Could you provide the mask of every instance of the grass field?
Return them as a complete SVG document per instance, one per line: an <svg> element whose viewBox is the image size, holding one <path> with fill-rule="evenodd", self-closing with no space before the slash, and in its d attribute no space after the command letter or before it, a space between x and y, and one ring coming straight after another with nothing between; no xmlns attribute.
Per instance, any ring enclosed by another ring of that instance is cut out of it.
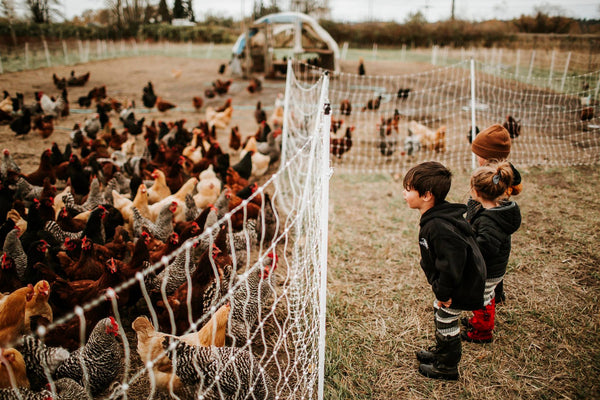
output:
<svg viewBox="0 0 600 400"><path fill-rule="evenodd" d="M502 398L579 399L600 398L600 343L598 339L600 317L597 299L600 293L599 260L600 202L594 182L600 181L600 167L558 169L531 169L524 171L524 192L515 198L522 210L523 222L518 232L513 235L513 249L505 281L506 303L498 307L495 341L490 345L463 343L463 356L459 368L461 376L457 383L440 382L422 377L418 372L414 351L433 344L432 293L419 266L418 233L418 212L407 207L403 199L401 178L387 175L334 175L331 184L327 335L326 399L455 398L480 399ZM466 202L468 190L468 172L455 171L453 186L449 196L449 201Z"/></svg>

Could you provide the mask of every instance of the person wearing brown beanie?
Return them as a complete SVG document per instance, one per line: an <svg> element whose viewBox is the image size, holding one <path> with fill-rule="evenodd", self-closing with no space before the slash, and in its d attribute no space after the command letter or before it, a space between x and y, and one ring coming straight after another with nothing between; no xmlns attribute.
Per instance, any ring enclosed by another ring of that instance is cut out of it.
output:
<svg viewBox="0 0 600 400"><path fill-rule="evenodd" d="M479 166L484 166L491 162L503 161L507 159L510 153L511 147L511 140L509 132L500 124L494 124L478 133L472 142L471 147L472 151L477 157ZM508 201L511 195L518 195L522 190L522 183L521 176L517 169L510 163L509 163L513 173L513 179L512 183L506 191L504 200ZM466 220L471 222L476 214L482 209L481 203L469 198L467 205ZM496 287L496 293L495 302L498 304L505 301L505 294L503 288L503 280Z"/></svg>

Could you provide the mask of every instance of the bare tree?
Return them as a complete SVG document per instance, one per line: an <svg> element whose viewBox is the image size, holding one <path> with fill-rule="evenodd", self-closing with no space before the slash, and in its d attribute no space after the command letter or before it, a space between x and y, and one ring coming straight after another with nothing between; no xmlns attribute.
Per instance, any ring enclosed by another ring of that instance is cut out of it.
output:
<svg viewBox="0 0 600 400"><path fill-rule="evenodd" d="M60 5L60 0L26 0L25 5L30 13L31 18L34 23L48 23L52 21L52 17L62 17L62 14L58 8Z"/></svg>
<svg viewBox="0 0 600 400"><path fill-rule="evenodd" d="M13 22L16 17L15 5L13 0L0 0L0 13L6 17L8 22L12 40L14 45L18 44L17 43L16 35L13 27Z"/></svg>
<svg viewBox="0 0 600 400"><path fill-rule="evenodd" d="M112 14L114 23L121 29L125 29L131 32L136 30L144 21L145 11L148 5L148 0L105 0L106 7Z"/></svg>

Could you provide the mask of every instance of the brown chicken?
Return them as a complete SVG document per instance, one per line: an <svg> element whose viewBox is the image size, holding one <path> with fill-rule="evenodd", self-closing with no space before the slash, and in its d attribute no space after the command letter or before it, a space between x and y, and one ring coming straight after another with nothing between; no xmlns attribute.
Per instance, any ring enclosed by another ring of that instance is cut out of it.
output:
<svg viewBox="0 0 600 400"><path fill-rule="evenodd" d="M246 89L249 93L256 93L261 91L262 89L262 82L257 78L252 78L249 83Z"/></svg>
<svg viewBox="0 0 600 400"><path fill-rule="evenodd" d="M236 151L240 149L242 140L239 130L238 126L236 125L231 129L231 133L229 143L229 148Z"/></svg>
<svg viewBox="0 0 600 400"><path fill-rule="evenodd" d="M195 110L199 112L203 105L203 98L199 96L194 96L192 99L192 103Z"/></svg>
<svg viewBox="0 0 600 400"><path fill-rule="evenodd" d="M261 101L257 101L256 108L254 112L254 117L257 123L257 124L261 124L261 122L266 121L267 118L266 113L262 108L262 106Z"/></svg>
<svg viewBox="0 0 600 400"><path fill-rule="evenodd" d="M70 265L64 267L64 272L71 280L94 279L98 279L102 274L104 270L103 264L99 261L96 252L93 242L84 236L81 243L81 253L79 259Z"/></svg>
<svg viewBox="0 0 600 400"><path fill-rule="evenodd" d="M354 126L350 126L352 127L347 127L344 137L340 138L330 138L330 153L341 159L342 155L350 150L352 146L352 131L354 130Z"/></svg>
<svg viewBox="0 0 600 400"><path fill-rule="evenodd" d="M16 388L30 388L30 383L28 379L24 358L20 352L13 348L1 349L0 364L0 388L3 389L13 387L12 379ZM19 398L16 394L13 398Z"/></svg>
<svg viewBox="0 0 600 400"><path fill-rule="evenodd" d="M161 112L165 112L176 107L178 107L173 103L169 102L165 100L159 96L156 101L156 108Z"/></svg>
<svg viewBox="0 0 600 400"><path fill-rule="evenodd" d="M31 332L30 319L35 316L40 316L45 318L52 322L53 320L53 312L48 302L50 294L50 284L45 280L41 280L35 284L33 296L31 300L26 303L24 317L24 329L26 333Z"/></svg>
<svg viewBox="0 0 600 400"><path fill-rule="evenodd" d="M231 222L233 230L239 230L243 229L244 225L244 221L248 219L256 219L259 215L261 210L260 206L250 201L245 207L240 207L231 217ZM230 212L234 210L239 207L244 200L240 197L230 192L229 197L229 202L228 209Z"/></svg>
<svg viewBox="0 0 600 400"><path fill-rule="evenodd" d="M228 98L224 103L224 104L219 107L217 107L215 108L215 112L222 112L226 110L227 108L231 107L232 103L232 98Z"/></svg>
<svg viewBox="0 0 600 400"><path fill-rule="evenodd" d="M43 186L44 178L49 177L50 179L50 183L55 184L56 182L56 177L51 161L51 149L45 149L40 158L40 162L37 169L29 174L23 176L31 184L37 186Z"/></svg>
<svg viewBox="0 0 600 400"><path fill-rule="evenodd" d="M242 189L248 185L248 180L241 177L240 174L231 167L228 167L226 174L226 185L235 193Z"/></svg>
<svg viewBox="0 0 600 400"><path fill-rule="evenodd" d="M233 81L230 79L226 81L222 81L218 79L216 81L212 82L213 87L215 92L220 95L223 95L227 93Z"/></svg>
<svg viewBox="0 0 600 400"><path fill-rule="evenodd" d="M350 101L347 99L345 99L341 101L340 108L340 114L343 115L349 116L351 115L351 111L352 109Z"/></svg>
<svg viewBox="0 0 600 400"><path fill-rule="evenodd" d="M44 139L49 137L53 133L54 129L53 116L51 115L43 115L34 117L32 121L34 130Z"/></svg>
<svg viewBox="0 0 600 400"><path fill-rule="evenodd" d="M166 242L160 245L155 247L154 249L150 250L150 261L152 264L156 263L161 260L162 257L168 255L178 248L180 244L179 236L176 232L172 232Z"/></svg>
<svg viewBox="0 0 600 400"><path fill-rule="evenodd" d="M3 297L0 303L0 346L4 347L13 342L23 334L25 333L25 310L27 303L34 297L34 288L32 284L18 289Z"/></svg>

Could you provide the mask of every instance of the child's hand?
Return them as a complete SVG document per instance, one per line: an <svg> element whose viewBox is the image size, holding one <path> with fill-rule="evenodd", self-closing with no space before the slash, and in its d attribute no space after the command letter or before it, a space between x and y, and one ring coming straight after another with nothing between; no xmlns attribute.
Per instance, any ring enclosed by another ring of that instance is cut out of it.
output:
<svg viewBox="0 0 600 400"><path fill-rule="evenodd" d="M452 299L450 297L450 299L444 302L438 300L438 307L442 308L442 307L446 308L450 307L452 303Z"/></svg>

